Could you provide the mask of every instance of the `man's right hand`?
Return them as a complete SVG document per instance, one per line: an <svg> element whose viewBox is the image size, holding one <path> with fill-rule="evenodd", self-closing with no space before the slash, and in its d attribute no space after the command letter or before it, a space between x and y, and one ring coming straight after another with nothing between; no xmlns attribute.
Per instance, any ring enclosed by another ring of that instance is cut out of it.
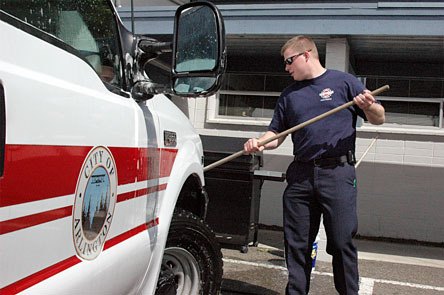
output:
<svg viewBox="0 0 444 295"><path fill-rule="evenodd" d="M258 145L259 141L257 138L252 138L245 142L244 147L244 153L246 154L250 154L255 152L262 151L264 150L264 146L260 146Z"/></svg>
<svg viewBox="0 0 444 295"><path fill-rule="evenodd" d="M244 154L250 154L256 152L261 152L265 149L274 149L278 147L285 139L286 136L283 136L273 140L273 141L269 142L262 146L258 146L260 142L267 142L270 138L275 136L276 135L273 131L268 131L259 138L252 138L245 142L244 147Z"/></svg>

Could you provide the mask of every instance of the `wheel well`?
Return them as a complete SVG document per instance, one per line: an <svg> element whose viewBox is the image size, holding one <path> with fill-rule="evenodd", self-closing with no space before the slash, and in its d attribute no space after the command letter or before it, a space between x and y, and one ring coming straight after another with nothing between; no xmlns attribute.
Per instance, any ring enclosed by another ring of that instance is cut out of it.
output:
<svg viewBox="0 0 444 295"><path fill-rule="evenodd" d="M199 177L196 175L191 175L185 182L180 193L176 206L176 208L181 208L193 213L203 219L205 219L207 208L208 198L206 193L201 184Z"/></svg>

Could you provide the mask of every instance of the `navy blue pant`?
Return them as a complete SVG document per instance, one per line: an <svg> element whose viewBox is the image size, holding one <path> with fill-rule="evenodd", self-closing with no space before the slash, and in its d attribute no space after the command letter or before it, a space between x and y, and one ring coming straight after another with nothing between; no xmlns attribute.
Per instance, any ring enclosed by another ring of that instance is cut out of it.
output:
<svg viewBox="0 0 444 295"><path fill-rule="evenodd" d="M289 274L286 295L303 294L308 294L310 283L310 277L312 265L311 257L312 245L318 232L322 215L327 238L327 252L333 257L332 261L335 287L339 294L358 294L359 282L357 252L352 240L357 231L356 196L357 197L355 167L346 163L329 167L316 167L311 163L303 163L294 161L287 170L287 185L283 197L283 218L286 261Z"/></svg>

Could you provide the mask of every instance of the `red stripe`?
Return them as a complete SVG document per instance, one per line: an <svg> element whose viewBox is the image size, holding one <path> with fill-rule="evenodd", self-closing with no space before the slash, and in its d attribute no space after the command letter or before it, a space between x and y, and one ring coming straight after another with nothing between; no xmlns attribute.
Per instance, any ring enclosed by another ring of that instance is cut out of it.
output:
<svg viewBox="0 0 444 295"><path fill-rule="evenodd" d="M85 159L92 147L20 145L5 145L5 160L4 173L0 180L0 207L3 207L74 194L76 187L78 175ZM116 162L119 185L137 182L156 178L169 176L178 151L174 149L158 149L114 147L110 149ZM7 233L72 215L72 206L66 207L30 215L10 220L0 223L0 234ZM39 271L0 290L1 295L20 292L81 262L74 256ZM158 225L158 218L145 224L141 225L106 242L104 246L107 249L151 227ZM157 186L130 193L136 197L165 189L167 184Z"/></svg>
<svg viewBox="0 0 444 295"><path fill-rule="evenodd" d="M35 214L25 216L0 222L0 235L23 229L27 228L48 222L54 221L58 219L64 218L72 215L72 206L68 206L66 207L52 210ZM157 191L161 191L166 189L167 184L162 184L157 186L141 189L139 190L121 194L119 194L117 198L117 202L120 202L139 197L144 196Z"/></svg>
<svg viewBox="0 0 444 295"><path fill-rule="evenodd" d="M133 229L119 235L105 242L104 246L104 250L106 250L130 238L138 234L139 233L144 231L159 224L159 219L158 217L146 223L140 225Z"/></svg>
<svg viewBox="0 0 444 295"><path fill-rule="evenodd" d="M166 189L167 184L162 184L155 186L141 189L131 192L124 193L117 196L117 202L121 202L135 198L147 195L154 192L161 191Z"/></svg>
<svg viewBox="0 0 444 295"><path fill-rule="evenodd" d="M46 268L20 280L13 283L1 289L0 290L0 294L15 294L33 286L79 263L81 260L75 256L73 256ZM131 230L121 234L105 242L104 251L146 230L159 224L159 218L155 218L147 223L140 225L135 228Z"/></svg>
<svg viewBox="0 0 444 295"><path fill-rule="evenodd" d="M116 202L121 202L126 200L133 199L135 196L135 192L133 191L125 193L123 193L118 195L117 198Z"/></svg>
<svg viewBox="0 0 444 295"><path fill-rule="evenodd" d="M6 144L5 149L5 156L4 175L0 179L0 207L8 206L68 195L75 193L78 177L83 163L89 152L93 147L89 146L54 146L32 145L14 145ZM176 149L137 148L121 147L109 147L116 162L119 185L169 176L177 153Z"/></svg>
<svg viewBox="0 0 444 295"><path fill-rule="evenodd" d="M131 230L117 236L105 242L104 249L105 250L106 250L138 234L139 233L144 231L147 230L147 226L146 224L142 224L135 228L134 228Z"/></svg>
<svg viewBox="0 0 444 295"><path fill-rule="evenodd" d="M167 185L166 183L164 184L158 185L154 187L149 187L147 190L146 194L149 194L157 191L161 191L166 189Z"/></svg>
<svg viewBox="0 0 444 295"><path fill-rule="evenodd" d="M146 224L147 228L148 229L158 225L159 223L159 219L158 217L150 221Z"/></svg>
<svg viewBox="0 0 444 295"><path fill-rule="evenodd" d="M84 160L91 147L40 146L32 145L5 145L5 157L4 174L0 181L0 207L35 201L45 199L67 195L74 193L79 173Z"/></svg>
<svg viewBox="0 0 444 295"><path fill-rule="evenodd" d="M0 294L15 294L33 286L75 265L82 261L75 256L74 256L60 262L46 268L31 275L13 283L1 289L0 290Z"/></svg>
<svg viewBox="0 0 444 295"><path fill-rule="evenodd" d="M165 177L170 176L174 162L176 158L178 150L176 149L162 149L161 152L160 174L159 178L160 177Z"/></svg>
<svg viewBox="0 0 444 295"><path fill-rule="evenodd" d="M22 217L4 221L0 223L0 235L8 233L22 229L30 227L44 223L67 217L72 215L72 206L68 206L61 208L52 210L35 214L29 215Z"/></svg>

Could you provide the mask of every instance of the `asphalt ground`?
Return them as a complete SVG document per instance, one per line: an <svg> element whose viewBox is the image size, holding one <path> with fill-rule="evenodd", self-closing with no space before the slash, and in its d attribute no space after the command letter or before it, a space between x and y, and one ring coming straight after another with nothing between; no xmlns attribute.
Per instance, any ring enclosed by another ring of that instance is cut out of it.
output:
<svg viewBox="0 0 444 295"><path fill-rule="evenodd" d="M360 295L419 295L444 295L444 248L440 247L370 241L357 239L356 243L358 248L360 279ZM268 295L284 294L287 278L287 272L285 265L283 246L283 235L281 231L259 230L257 247L250 246L247 253L243 253L238 249L225 248L222 250L224 258L224 275L222 285L222 295L237 295L241 294ZM315 269L312 274L310 295L322 295L337 294L334 287L331 263L331 256L326 253L324 249L325 244L320 243Z"/></svg>

